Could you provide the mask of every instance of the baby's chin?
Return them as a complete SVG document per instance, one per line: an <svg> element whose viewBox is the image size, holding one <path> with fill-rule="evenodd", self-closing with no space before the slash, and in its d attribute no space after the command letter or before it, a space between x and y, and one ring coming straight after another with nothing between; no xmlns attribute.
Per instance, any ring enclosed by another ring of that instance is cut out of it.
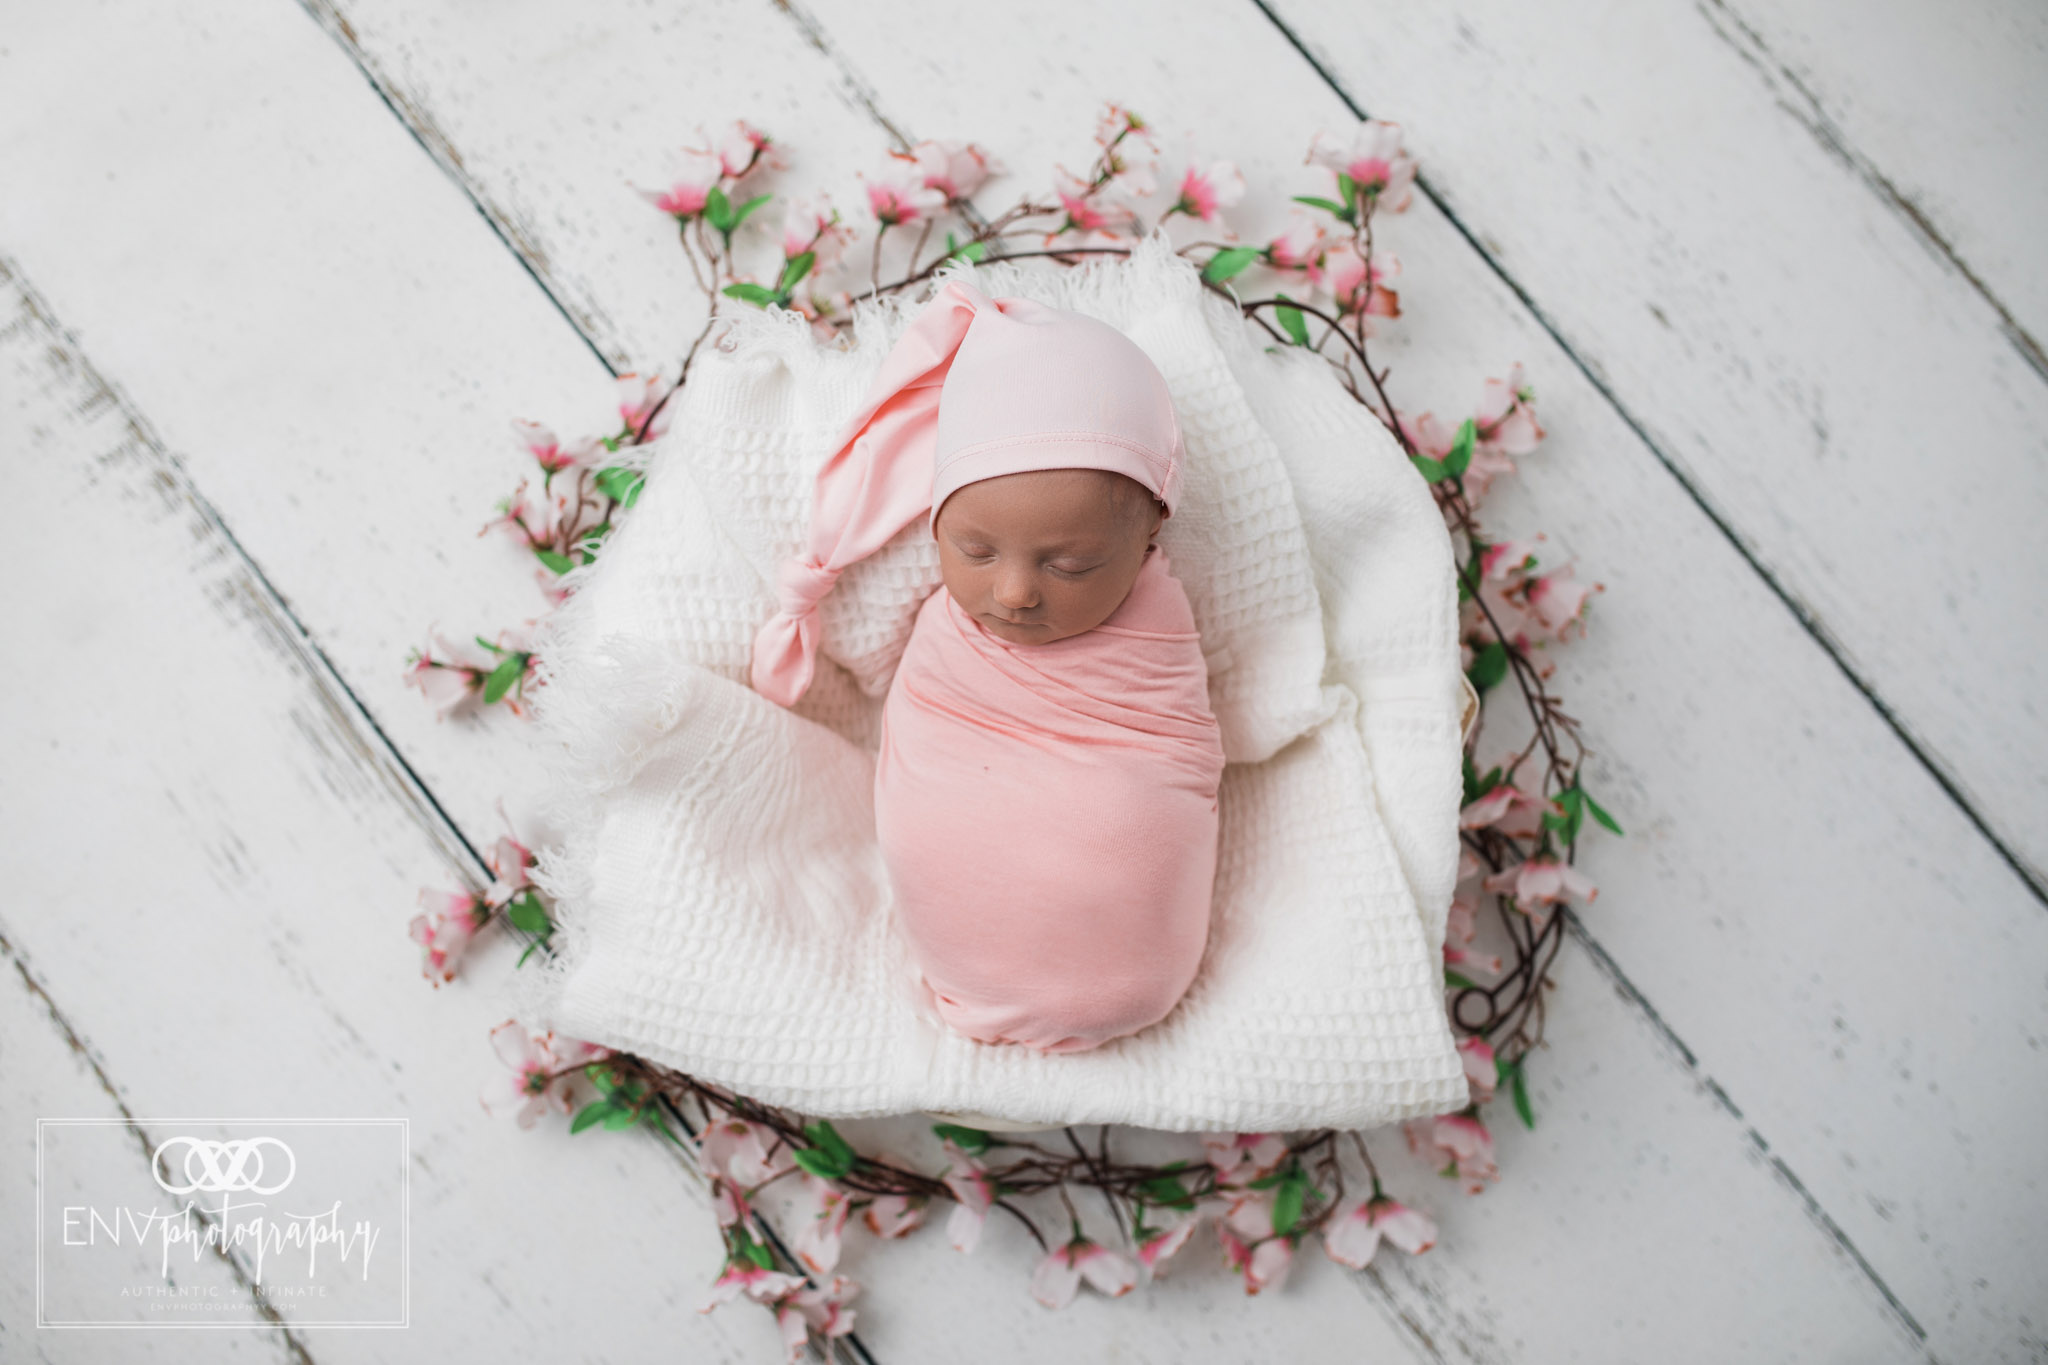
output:
<svg viewBox="0 0 2048 1365"><path fill-rule="evenodd" d="M1077 626L1057 623L1037 623L1021 624L1006 621L996 615L970 610L968 614L989 634L1007 643L1030 645L1049 643L1085 633L1100 622Z"/></svg>

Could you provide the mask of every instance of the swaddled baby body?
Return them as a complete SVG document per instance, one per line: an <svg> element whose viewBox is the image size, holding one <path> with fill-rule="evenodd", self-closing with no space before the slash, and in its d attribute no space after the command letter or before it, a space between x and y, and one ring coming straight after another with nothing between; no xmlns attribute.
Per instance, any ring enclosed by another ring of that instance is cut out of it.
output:
<svg viewBox="0 0 2048 1365"><path fill-rule="evenodd" d="M1217 788L1224 762L1197 631L1185 594L1153 539L1163 509L1130 477L1094 468L1016 473L966 485L948 498L935 521L944 585L924 603L886 700L875 788L876 829L910 947L937 1013L969 1038L1059 1052L1083 1050L1147 1027L1167 1015L1192 982L1206 945L1218 826Z"/></svg>
<svg viewBox="0 0 2048 1365"><path fill-rule="evenodd" d="M1054 1052L1083 1051L1159 1022L1191 986L1206 946L1218 834L1217 789L1225 762L1191 605L1153 537L1176 501L1185 451L1164 379L1139 347L1106 323L1023 299L992 299L960 281L946 285L892 348L867 396L818 473L806 550L777 573L778 612L757 634L750 678L762 695L789 706L809 687L818 639L817 604L847 565L873 553L920 515L938 541L943 585L923 603L886 698L874 789L877 832L909 954L941 1020L969 1038Z"/></svg>

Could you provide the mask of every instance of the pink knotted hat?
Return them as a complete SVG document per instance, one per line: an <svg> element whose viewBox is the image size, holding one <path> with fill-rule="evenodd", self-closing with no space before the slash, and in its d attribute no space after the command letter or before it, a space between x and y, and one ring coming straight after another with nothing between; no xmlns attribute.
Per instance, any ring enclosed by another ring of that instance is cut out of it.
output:
<svg viewBox="0 0 2048 1365"><path fill-rule="evenodd" d="M819 635L818 604L847 566L879 550L921 513L932 533L945 498L967 484L1012 473L1063 468L1098 468L1125 474L1150 490L1172 515L1185 454L1165 379L1142 350L1114 327L1083 315L1015 297L992 299L958 280L945 286L899 339L816 480L806 554L784 561L777 574L778 609L754 640L749 680L757 691L782 705L794 705L812 681Z"/></svg>

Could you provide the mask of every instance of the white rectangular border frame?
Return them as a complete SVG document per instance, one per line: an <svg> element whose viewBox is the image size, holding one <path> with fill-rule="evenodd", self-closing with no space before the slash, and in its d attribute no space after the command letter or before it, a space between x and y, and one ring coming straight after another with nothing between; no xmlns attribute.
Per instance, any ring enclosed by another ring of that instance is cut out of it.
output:
<svg viewBox="0 0 2048 1365"><path fill-rule="evenodd" d="M404 1329L410 1327L410 1118L295 1118L272 1116L260 1118L180 1117L144 1118L37 1118L36 1141L36 1328L52 1330L220 1330L224 1331L328 1328L333 1329ZM44 1228L43 1137L47 1125L121 1127L142 1130L187 1124L269 1124L397 1126L401 1142L401 1317L396 1321L345 1322L257 1321L241 1323L104 1323L47 1321L44 1310L43 1232Z"/></svg>

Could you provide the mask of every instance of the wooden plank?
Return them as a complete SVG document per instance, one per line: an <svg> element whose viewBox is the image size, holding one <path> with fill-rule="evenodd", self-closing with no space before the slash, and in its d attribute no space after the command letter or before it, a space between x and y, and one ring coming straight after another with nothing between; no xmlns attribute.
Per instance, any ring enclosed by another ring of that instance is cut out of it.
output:
<svg viewBox="0 0 2048 1365"><path fill-rule="evenodd" d="M1711 0L1699 9L1708 24L1754 67L1788 115L1805 125L1824 148L1844 161L1966 275L2005 324L2012 343L2048 371L2048 278L2038 269L2036 225L2048 214L2048 178L2033 172L2048 156L2048 10L2011 0L1969 0L1935 7L1897 3L1870 5L1841 0Z"/></svg>
<svg viewBox="0 0 2048 1365"><path fill-rule="evenodd" d="M322 33L288 8L225 4L201 17L234 45L186 44L193 13L160 14L144 5L98 34L63 27L23 38L16 51L55 88L91 63L119 94L77 123L42 123L46 92L22 84L0 96L5 142L37 184L72 184L79 159L113 197L139 195L187 217L176 243L94 228L89 195L46 220L42 205L0 219L0 241L17 243L80 306L78 333L120 355L137 393L164 402L151 421L180 452L180 466L216 490L238 542L308 621L349 696L366 704L474 841L496 832L495 798L520 783L515 729L488 736L433 725L396 666L426 610L422 588L485 621L510 588L531 593L527 572L494 547L470 545L478 504L506 466L494 447L504 414L580 390L601 409L610 389L592 358ZM427 817L325 720L333 699L269 704L218 683L240 660L218 628L208 633L161 602L136 604L192 654L105 627L109 647L139 649L189 684L143 719L179 746L152 767L189 776L199 829L172 822L78 893L96 903L142 897L138 882L167 883L171 910L96 989L84 906L52 900L49 920L31 926L40 959L60 988L90 1000L95 1034L126 1041L114 1070L135 1062L168 1092L346 1106L360 1089L411 1116L424 1156L451 1186L415 1206L464 1199L461 1229L416 1222L420 1278L447 1307L431 1342L408 1348L469 1357L437 1334L488 1317L495 1355L611 1353L628 1360L676 1347L695 1358L771 1358L769 1316L741 1306L689 1324L715 1270L718 1236L695 1188L602 1135L519 1134L477 1112L472 1097L495 1063L482 1044L509 953L474 963L470 989L426 993L404 934L414 888L450 874L418 848ZM1217 1351L1308 1355L1332 1340L1400 1360L1415 1353L1410 1329L1335 1273L1305 1271L1280 1324L1249 1312L1212 1312L1237 1301L1212 1248L1157 1295L1048 1315L1027 1294L1032 1245L1014 1230L995 1229L974 1258L953 1253L938 1231L864 1255L857 1234L844 1268L868 1286L857 1307L883 1361L1092 1354L1092 1343L1116 1334L1173 1358ZM213 970L259 1003L221 1012L221 1027L262 1018L268 1056L297 1058L289 1086L268 1068L218 1076L226 1045L163 1036L160 995L131 982L143 970L196 978L201 944L158 943L213 896L206 850L241 887L234 914L212 912L237 951ZM181 580L158 546L116 536L121 553L51 572L103 584ZM53 833L20 845L52 863L0 868L41 886L83 855ZM75 599L50 598L26 633L61 640L69 622L95 618ZM409 1084L378 1083L391 1060L363 1074L323 1075L355 1048L401 1061ZM146 831L155 790L109 784L102 800ZM234 89L237 109L263 108L264 118L218 120L205 92ZM886 1130L891 1146L934 1155L924 1122ZM65 727L69 713L23 697L13 712ZM339 790L334 809L302 809L297 789ZM239 579L210 596L240 606L261 595ZM364 907L387 906L389 934L365 935ZM226 722L189 692L218 687ZM116 698L81 690L79 703L112 714ZM109 736L124 753L141 743L123 727ZM62 770L24 772L20 792ZM348 834L367 824L379 838L359 847ZM290 631L258 620L261 641Z"/></svg>
<svg viewBox="0 0 2048 1365"><path fill-rule="evenodd" d="M2048 930L2037 904L1766 591L1621 420L1442 217L1422 203L1386 229L1402 260L1407 321L1386 329L1399 402L1449 413L1474 400L1477 377L1525 363L1552 438L1490 515L1501 528L1548 531L1553 558L1605 582L1591 639L1561 651L1561 685L1605 757L1593 778L1616 793L1629 839L1591 847L1589 868L1606 890L1586 918L1631 984L1900 1299L1943 1354L1969 1358L2014 1352L2048 1286L2038 1274L2043 1234L2003 1192L2038 1187L2021 1153L2037 1121ZM1129 104L1206 156L1243 154L1251 201L1277 205L1300 185L1297 155L1312 130L1347 117L1252 11L1217 7L1192 22L1184 8L1040 4L1026 16L988 8L913 17L829 0L810 9L848 65L885 95L886 112L919 135L976 135L1021 167L1083 156L1089 112L1106 95ZM1005 52L968 90L925 77L960 52ZM1949 1154L1960 1133L2004 1134L1971 1142L1968 1167ZM1193 35L1148 62L1129 57L1181 32ZM1431 62L1397 50L1383 65L1423 73ZM1980 1163L2001 1145L2015 1156L1997 1175ZM1262 91L1216 111L1223 89Z"/></svg>
<svg viewBox="0 0 2048 1365"><path fill-rule="evenodd" d="M1364 109L1399 111L1439 193L1670 465L1754 559L2044 892L2048 892L2048 713L2037 703L2048 676L2041 650L2010 623L2043 615L2048 552L2033 529L2048 499L2048 376L2010 344L1992 307L1910 221L1782 109L1767 80L1692 4L1599 5L1567 10L1485 2L1447 8L1298 1L1278 10ZM1999 153L2007 178L2028 178L2023 151Z"/></svg>
<svg viewBox="0 0 2048 1365"><path fill-rule="evenodd" d="M413 1121L411 1208L412 1321L403 1349L448 1358L580 1355L595 1349L638 1359L682 1345L696 1358L759 1360L776 1337L764 1314L699 1315L700 1294L723 1261L705 1192L655 1140L573 1144L560 1124L529 1133L484 1113L476 1097L501 1069L486 1034L505 1014L489 991L426 988L406 926L417 886L448 882L457 871L389 784L331 685L293 644L294 628L194 496L149 425L125 404L0 259L0 457L11 486L45 496L64 513L23 517L16 544L37 583L0 603L0 632L25 646L0 681L0 732L11 760L0 798L0 877L14 890L0 924L17 984L32 979L50 1014L37 1027L89 1052L103 1089L80 1110L44 1109L36 1091L7 1087L12 1132L32 1132L31 1117L95 1116L114 1103L132 1115L409 1116ZM388 1334L339 1331L292 1346L293 1359L379 1359L393 1348ZM53 1359L94 1359L107 1339L71 1332L46 1339ZM507 969L510 948L497 944L475 966L484 978ZM603 1246L602 1258L562 1252Z"/></svg>
<svg viewBox="0 0 2048 1365"><path fill-rule="evenodd" d="M317 300L308 315L332 330L364 332L366 318L420 311L441 320L474 315L462 280L401 301L368 287L378 272L343 272L354 260L407 258L418 279L444 282L451 274L453 256L440 254L424 204L403 162L345 142L345 163L369 167L383 190L364 194L360 218L340 214L292 255L279 245L292 239L274 224L240 227L229 217L194 224L190 237L159 253L153 274L122 264L119 242L77 244L77 233L57 241L43 237L49 270L65 278L82 308L92 311L93 281L119 279L122 312L95 313L112 346L123 345L119 316L133 329L172 315L195 297L217 310L248 309L219 319L208 329L214 351L202 360L136 355L139 381L152 384L179 413L180 446L203 475L217 473L223 499L236 498L238 531L289 584L296 605L333 640L345 666L375 688L376 655L362 641L384 627L370 612L411 596L436 568L431 561L462 523L457 511L480 475L462 466L462 416L398 400L410 382L439 398L454 386L445 376L461 372L446 357L484 349L481 334L383 337L380 348L394 353L377 389L394 429L412 422L418 429L412 443L371 440L349 445L365 485L383 488L400 479L416 491L419 502L377 503L384 555L366 556L357 581L333 582L331 547L325 560L302 547L312 529L310 514L285 493L338 447L313 441L259 460L236 447L220 413L221 375L260 357L255 342L240 340L257 309L266 284L289 280ZM1748 1167L1748 1140L1725 1112L1699 1099L1699 1077L1673 1064L1661 1048L1601 1026L1597 1011L1584 1031L1595 1038L1579 1056L1594 1072L1620 1077L1615 1092L1588 1099L1582 1113L1560 1112L1547 1139L1572 1156L1546 1157L1551 1177L1585 1193L1590 1204L1603 1189L1624 1192L1601 1203L1603 1217L1584 1226L1613 1230L1614 1240L1638 1253L1625 1259L1625 1275L1570 1287L1533 1281L1523 1260L1505 1255L1557 1216L1557 1206L1522 1207L1529 1231L1516 1236L1514 1226L1490 1239L1503 1258L1488 1261L1483 1247L1470 1247L1479 1287L1467 1280L1450 1301L1436 1300L1428 1326L1457 1352L1508 1351L1538 1359L1584 1341L1583 1321L1614 1316L1619 1304L1660 1316L1698 1311L1688 1305L1744 1299L1756 1305L1757 1323L1785 1322L1795 1301L1829 1327L1859 1337L1889 1332L1866 1283L1842 1284L1825 1262L1818 1272L1806 1267L1816 1240L1803 1231L1806 1210ZM406 27L407 14L386 15L376 24L351 10L350 30L386 51L413 43L410 58L434 83L403 92L400 108L425 110L444 132L459 125L461 110L517 87L528 91L530 116L542 123L572 115L605 128L611 116L592 102L601 88L661 89L676 103L665 127L740 109L738 86L623 78L615 68L604 82L579 78L573 64L521 65L533 52L557 50L529 28L494 37L489 25L460 29L448 15L433 15L425 39ZM970 1290L983 1299L994 1270L946 1254L926 1262L892 1256L877 1261L875 1303L909 1303L912 1296L893 1292L914 1283L935 1302L963 1301ZM579 268L595 279L641 228L641 219L608 207L539 241L551 263L581 260ZM1768 1227L1757 1255L1732 1266L1720 1255L1704 1258L1700 1283L1664 1271L1628 1230L1639 1224L1688 1228L1707 1247L1745 1240L1751 1227ZM899 1307L862 1321L892 1358L918 1354L919 1343L949 1336L955 1345L985 1340L989 1319L946 1322L944 1314L913 1314ZM244 144L205 170L208 194L254 196L244 183L227 175L237 166L281 200L308 182L294 176L290 157L256 155ZM487 186L520 183L542 204L546 182L571 174L562 167L522 162L497 165L464 147L461 166ZM276 410L298 412L312 438L320 425L308 414L329 413L344 432L365 417L307 389L305 378L285 374ZM224 251L244 256L243 289L181 264L197 239L229 231ZM803 48L783 49L766 29L749 39L771 55L760 59L779 70L818 74L787 82L794 89L832 90L829 75L801 64ZM152 183L148 168L124 163L118 170L123 190L142 184L166 192L194 173L190 165L172 164ZM1496 1333L1510 1337L1506 1347L1464 1334L1463 1323L1478 1320L1480 1294L1502 1306ZM995 1296L1005 1314L1021 1306L1038 1336L998 1332L1000 1340L1043 1340L1043 1320L1025 1300ZM432 729L423 729L422 750L441 745L421 761L453 766L464 759ZM517 369L502 360L483 382L540 383L545 371ZM291 104L272 91L270 109L283 131L269 130L282 143L301 137L284 113ZM1026 135L1004 146L1020 165L1041 155L1044 144ZM501 355L520 338L493 314L487 340ZM620 269L612 276L615 297L631 298L638 281ZM1651 1323L1616 1328L1616 1342L1645 1341ZM1765 1192L1761 1209L1727 1193L1730 1189ZM293 89L325 93L301 71L291 71ZM1581 990L1577 998L1589 1009L1613 998ZM1334 1334L1336 1321L1303 1311L1319 1330ZM429 464L413 456L424 442L442 457ZM1071 100L1084 130L1090 96ZM354 243L338 266L334 242ZM350 125L339 122L321 131L331 140ZM557 212L569 215L575 197L564 194ZM1020 54L1050 50L1029 41L1017 49ZM1260 135L1257 145L1279 147L1290 143ZM382 207L393 199L406 205L403 214ZM898 1281L895 1267L922 1272ZM388 225L402 219L406 235L396 235ZM1659 1210L1659 1218L1642 1220L1643 1207ZM429 343L450 348L436 361ZM450 795L451 805L482 798ZM1071 141L1085 146L1085 132L1077 131ZM451 229L449 240L473 249ZM488 92L476 94L480 72ZM415 505L431 509L412 520ZM1022 116L1030 103L1010 105ZM477 792L491 790L480 777Z"/></svg>

